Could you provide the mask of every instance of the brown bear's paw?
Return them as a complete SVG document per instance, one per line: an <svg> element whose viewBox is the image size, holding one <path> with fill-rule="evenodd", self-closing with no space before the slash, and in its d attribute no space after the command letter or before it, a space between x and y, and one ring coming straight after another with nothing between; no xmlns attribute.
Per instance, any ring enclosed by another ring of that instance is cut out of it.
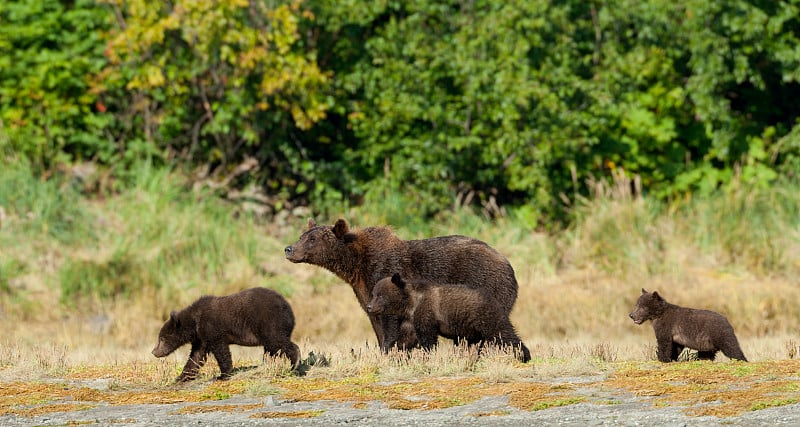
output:
<svg viewBox="0 0 800 427"><path fill-rule="evenodd" d="M231 374L222 374L214 379L216 380L214 381L226 381L232 378L233 375Z"/></svg>

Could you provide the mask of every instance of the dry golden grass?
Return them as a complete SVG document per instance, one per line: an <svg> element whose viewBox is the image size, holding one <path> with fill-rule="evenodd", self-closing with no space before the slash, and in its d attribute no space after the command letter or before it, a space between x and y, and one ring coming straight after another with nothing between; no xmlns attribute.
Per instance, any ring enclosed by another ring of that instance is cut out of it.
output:
<svg viewBox="0 0 800 427"><path fill-rule="evenodd" d="M369 323L348 285L328 272L313 266L291 264L283 259L281 247L295 240L299 231L280 230L265 238L259 274L244 262L226 265L224 286L198 285L177 296L179 307L163 307L164 291L144 291L129 299L95 301L81 309L67 309L44 278L59 258L55 253L42 255L43 273L28 282L38 310L20 316L0 312L0 327L4 332L0 350L0 413L26 416L55 411L86 409L100 404L205 402L240 395L257 397L271 395L302 401L334 399L350 402L357 407L377 399L392 408L425 410L466 404L486 396L509 396L509 406L529 411L587 401L601 404L626 394L652 398L655 405L676 405L692 415L734 416L743 412L798 402L800 392L794 385L800 376L798 330L800 287L796 279L756 276L740 270L717 267L715 260L700 256L675 241L670 252L672 270L644 274L635 270L618 275L590 263L569 263L555 271L542 237L536 234L504 233L488 228L475 234L508 256L517 273L520 293L511 319L534 359L525 365L503 351L488 347L479 358L475 351L443 341L434 352L380 353ZM232 347L235 367L241 368L230 382L211 382L219 371L212 357L194 384L177 385L173 383L187 357L188 346L161 360L149 354L168 309L178 309L205 293L225 294L251 286L269 286L290 281L293 292L288 297L298 322L293 336L305 358L311 351L330 360L328 366L313 366L305 377L290 376L286 359L263 359L259 348ZM728 316L751 364L729 363L722 354L716 363L691 362L667 365L655 364L655 339L650 324L637 326L628 318L642 287L657 291L674 304L716 310ZM250 410L234 404L184 406L186 412ZM253 417L316 417L320 411L258 412ZM604 391L598 398L577 391L577 383ZM438 234L460 232L450 227ZM569 260L571 251L576 248L562 248Z"/></svg>
<svg viewBox="0 0 800 427"><path fill-rule="evenodd" d="M536 357L546 360L556 357L569 361L572 370L585 371L586 360L595 358L607 361L649 360L654 357L654 334L649 324L635 325L628 317L642 288L657 290L672 303L715 310L727 315L736 331L746 355L753 361L798 357L798 323L800 306L789 302L800 300L800 285L781 278L756 278L748 275L695 269L691 275L649 277L646 283L619 279L597 270L566 270L555 274L527 268L508 251L516 268L520 287L518 301L512 313L512 320L520 335ZM30 319L0 318L5 343L0 348L0 378L11 368L22 378L34 378L42 372L57 372L69 366L92 364L120 364L155 361L150 354L163 319L151 311L153 295L142 295L138 299L109 302L89 312L67 311L56 305L50 314ZM330 273L314 266L292 264L276 256L270 269L278 274L292 274L296 279L294 292L288 297L296 316L297 324L293 337L305 353L342 354L353 352L364 355L360 363L331 367L335 375L351 375L366 366L384 363L385 359L375 348L376 342L368 320L349 287ZM448 375L452 372L463 372L476 363L471 357L461 360L445 352L435 352L429 372L416 372L390 366L383 369L400 378L409 375ZM259 349L233 347L234 356L252 359L260 357ZM183 348L168 359L181 364L188 350ZM502 378L508 376L495 364L493 375ZM537 369L550 369L540 364Z"/></svg>
<svg viewBox="0 0 800 427"><path fill-rule="evenodd" d="M494 351L476 360L468 348L443 345L431 354L393 355L383 356L371 351L354 352L339 348L337 353L329 354L331 366L313 366L304 378L288 374L288 363L279 359L257 360L237 360L237 366L255 366L239 372L228 382L213 381L217 369L213 362L203 369L197 382L175 385L172 380L180 366L179 361L164 362L146 361L68 366L58 372L23 381L0 380L0 415L13 414L26 417L53 412L85 410L99 405L162 404L210 402L183 406L175 414L214 412L253 412L252 417L281 418L292 417L305 418L319 416L322 411L282 412L258 412L262 404L226 404L226 400L234 396L260 397L274 395L290 401L311 402L323 400L348 402L358 408L377 401L387 408L410 410L432 410L464 405L489 396L507 396L509 407L530 411L579 403L612 404L633 395L649 401L655 406L676 406L690 416L711 415L723 418L770 407L800 402L800 360L785 360L752 362L689 362L666 364L650 361L603 361L592 348L535 347L533 363L521 364L509 355ZM450 370L440 367L449 359L474 360L469 366L452 363ZM582 360L579 367L573 363L576 359ZM499 365L503 375L495 375Z"/></svg>
<svg viewBox="0 0 800 427"><path fill-rule="evenodd" d="M719 363L690 362L666 365L662 364L645 365L641 364L619 368L602 386L608 390L623 389L640 396L656 396L654 404L686 407L687 414L696 416L711 415L719 417L727 417L739 415L745 412L800 402L800 361L791 361L746 363L739 362Z"/></svg>

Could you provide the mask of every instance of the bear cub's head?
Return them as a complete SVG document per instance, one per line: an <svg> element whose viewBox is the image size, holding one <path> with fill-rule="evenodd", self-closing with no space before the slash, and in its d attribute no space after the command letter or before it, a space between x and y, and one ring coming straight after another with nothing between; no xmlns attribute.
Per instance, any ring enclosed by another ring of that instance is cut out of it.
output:
<svg viewBox="0 0 800 427"><path fill-rule="evenodd" d="M158 343L152 351L153 355L160 358L169 355L178 348L192 341L193 335L193 326L187 324L188 322L179 319L179 315L176 311L172 311L169 318L162 327L159 333Z"/></svg>
<svg viewBox="0 0 800 427"><path fill-rule="evenodd" d="M386 277L378 281L372 291L372 298L366 307L368 313L373 314L396 315L402 315L405 311L408 295L408 291L406 287L406 283L401 277L398 272L389 277Z"/></svg>
<svg viewBox="0 0 800 427"><path fill-rule="evenodd" d="M658 293L657 291L650 293L643 289L642 288L642 293L637 302L636 306L629 316L636 324L641 324L646 321L655 319L662 315L666 302Z"/></svg>

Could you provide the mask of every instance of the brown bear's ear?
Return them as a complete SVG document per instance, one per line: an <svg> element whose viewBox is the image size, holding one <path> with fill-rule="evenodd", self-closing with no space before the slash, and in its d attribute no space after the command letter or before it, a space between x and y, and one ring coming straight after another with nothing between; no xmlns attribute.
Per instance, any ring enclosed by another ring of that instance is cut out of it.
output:
<svg viewBox="0 0 800 427"><path fill-rule="evenodd" d="M170 314L170 321L172 321L175 325L176 327L179 326L179 322L177 317L177 313L174 309Z"/></svg>
<svg viewBox="0 0 800 427"><path fill-rule="evenodd" d="M317 226L313 219L309 218L307 222L307 230L309 230Z"/></svg>
<svg viewBox="0 0 800 427"><path fill-rule="evenodd" d="M392 283L394 283L398 288L402 289L404 288L406 283L404 282L399 273L394 273L391 279Z"/></svg>
<svg viewBox="0 0 800 427"><path fill-rule="evenodd" d="M335 224L332 229L335 236L339 239L341 239L348 233L349 229L347 222L343 219L339 219Z"/></svg>
<svg viewBox="0 0 800 427"><path fill-rule="evenodd" d="M647 294L647 292L643 287L642 290L642 294Z"/></svg>
<svg viewBox="0 0 800 427"><path fill-rule="evenodd" d="M657 291L654 291L652 294L653 298L659 301L663 300L663 298L659 295Z"/></svg>

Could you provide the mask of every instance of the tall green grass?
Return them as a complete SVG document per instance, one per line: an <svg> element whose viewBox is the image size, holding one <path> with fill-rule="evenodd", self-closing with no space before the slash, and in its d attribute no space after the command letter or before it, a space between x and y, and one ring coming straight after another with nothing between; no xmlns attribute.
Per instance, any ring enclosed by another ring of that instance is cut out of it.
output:
<svg viewBox="0 0 800 427"><path fill-rule="evenodd" d="M153 169L143 165L137 173L131 187L108 202L100 216L104 225L99 231L99 245L81 248L75 255L65 259L59 275L63 301L70 303L80 302L83 297L119 298L142 292L156 293L165 306L156 308L162 311L169 306L182 305L204 293L218 294L258 285L277 287L286 294L292 290L281 281L268 281L269 271L263 268L264 259L259 249L264 238L252 218L236 217L231 206L210 193L202 190L193 191L180 176L163 169Z"/></svg>
<svg viewBox="0 0 800 427"><path fill-rule="evenodd" d="M781 185L769 189L736 187L703 200L694 200L681 207L677 212L681 217L682 232L691 237L703 252L717 254L723 263L763 274L796 274L800 266L800 193L795 185Z"/></svg>
<svg viewBox="0 0 800 427"><path fill-rule="evenodd" d="M102 200L82 197L66 178L52 177L48 179L37 177L23 165L9 165L0 171L0 205L5 215L0 228L0 301L5 311L12 312L23 306L33 309L32 302L47 306L51 301L41 295L51 295L68 310L104 305L108 302L131 300L147 296L150 312L161 313L178 308L205 293L222 294L253 286L270 286L288 294L292 291L290 278L272 271L264 251L282 253L270 237L265 235L255 220L244 215L235 215L231 205L208 191L192 189L182 176L165 169L155 169L143 164L130 175L130 179L118 194L112 194ZM52 308L38 307L51 314Z"/></svg>
<svg viewBox="0 0 800 427"><path fill-rule="evenodd" d="M70 184L68 180L58 176L46 179L36 175L25 163L4 163L0 177L0 206L4 210L5 224L1 224L4 230L14 227L23 237L39 239L53 239L59 243L68 244L75 243L79 240L94 239L93 219L83 207L80 195Z"/></svg>
<svg viewBox="0 0 800 427"><path fill-rule="evenodd" d="M221 294L253 286L270 286L289 296L295 289L297 270L284 261L281 248L298 237L302 227L275 232L276 224L264 224L251 217L235 215L236 207L207 190L193 189L183 175L143 164L134 170L125 188L101 201L83 197L65 180L39 178L24 167L11 165L0 172L0 203L7 215L0 229L0 295L6 307L24 304L27 289L51 289L68 311L89 304L149 297L151 312L161 314L192 301L203 293ZM449 234L465 234L485 240L514 260L514 269L531 274L556 274L563 269L600 269L620 277L683 276L693 267L743 271L759 275L780 275L793 279L800 270L800 195L789 182L769 189L736 187L707 197L662 203L633 193L631 183L622 179L610 183L598 182L593 196L574 203L574 223L561 232L549 234L533 231L525 221L512 216L490 219L454 202L454 209L424 222L413 212L410 195L375 190L381 197L368 199L359 207L343 207L339 216L317 221L326 222L345 216L356 227L383 224L392 225L401 237L409 239Z"/></svg>
<svg viewBox="0 0 800 427"><path fill-rule="evenodd" d="M795 183L778 184L771 188L734 186L705 197L690 197L670 202L653 200L633 193L629 182L622 180L614 183L600 183L593 197L579 201L575 209L576 220L559 240L563 244L562 258L579 267L593 266L612 272L641 276L669 274L690 265L747 272L758 275L783 275L794 278L800 270L800 196Z"/></svg>

